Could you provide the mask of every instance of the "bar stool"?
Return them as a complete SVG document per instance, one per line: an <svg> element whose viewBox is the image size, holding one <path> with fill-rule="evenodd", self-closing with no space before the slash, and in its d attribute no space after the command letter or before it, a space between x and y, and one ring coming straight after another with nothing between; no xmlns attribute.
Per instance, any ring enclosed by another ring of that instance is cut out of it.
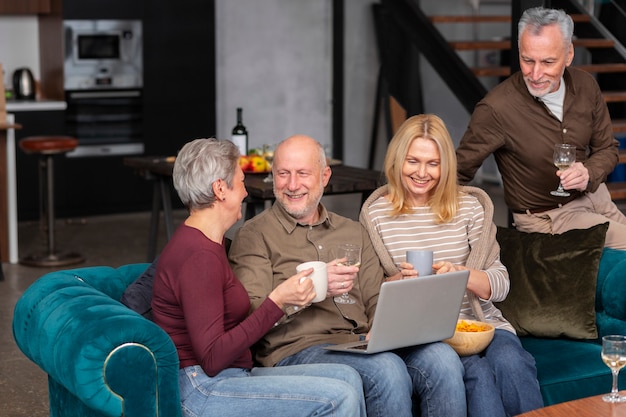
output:
<svg viewBox="0 0 626 417"><path fill-rule="evenodd" d="M65 153L76 148L78 144L78 140L72 137L64 136L33 136L24 138L19 141L19 147L26 153L40 155L39 167L40 213L42 225L45 225L47 237L47 254L31 254L19 260L21 264L32 266L49 267L69 265L85 261L83 257L76 253L57 253L55 246L54 222L55 224L54 198L53 155Z"/></svg>

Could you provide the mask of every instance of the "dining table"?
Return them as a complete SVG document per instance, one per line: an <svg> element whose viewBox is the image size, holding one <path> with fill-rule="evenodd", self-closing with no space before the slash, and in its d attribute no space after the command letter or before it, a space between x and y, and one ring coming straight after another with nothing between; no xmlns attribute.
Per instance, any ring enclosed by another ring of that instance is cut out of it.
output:
<svg viewBox="0 0 626 417"><path fill-rule="evenodd" d="M169 240L174 230L172 207L172 174L175 160L175 156L130 156L123 159L124 165L132 169L139 175L153 183L153 190L147 260L151 262L155 259L160 217L163 212L166 236ZM329 164L332 171L332 175L324 191L324 195L352 194L361 194L361 204L377 188L385 183L384 177L380 171L358 167L345 165L339 161L330 159ZM248 220L264 209L266 202L274 201L273 182L267 179L269 173L265 172L258 173L246 172L244 180L248 195L244 201L246 205L244 219Z"/></svg>

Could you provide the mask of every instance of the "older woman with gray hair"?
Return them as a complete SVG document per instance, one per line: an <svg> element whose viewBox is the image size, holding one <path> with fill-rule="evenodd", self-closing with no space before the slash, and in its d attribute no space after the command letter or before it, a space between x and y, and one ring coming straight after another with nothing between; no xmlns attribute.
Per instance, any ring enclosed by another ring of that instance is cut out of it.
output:
<svg viewBox="0 0 626 417"><path fill-rule="evenodd" d="M295 275L271 292L260 307L249 315L250 305L248 294L230 268L224 245L225 233L241 216L242 203L247 194L244 183L244 174L239 166L239 150L232 142L213 139L196 139L186 144L179 152L173 170L174 185L181 200L189 211L189 215L177 229L160 256L154 281L152 305L154 321L170 335L176 347L180 363L179 382L182 411L187 416L247 416L259 414L281 416L365 416L365 406L360 375L348 366L324 364L269 368L254 367L250 348L285 315L284 309L290 306L305 306L316 296L310 279L302 279L313 271L307 270Z"/></svg>

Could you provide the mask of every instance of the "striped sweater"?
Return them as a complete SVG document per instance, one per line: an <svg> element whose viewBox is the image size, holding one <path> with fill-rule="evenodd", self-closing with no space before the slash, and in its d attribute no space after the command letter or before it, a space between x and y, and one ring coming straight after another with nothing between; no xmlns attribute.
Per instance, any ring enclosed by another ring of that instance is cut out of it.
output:
<svg viewBox="0 0 626 417"><path fill-rule="evenodd" d="M499 258L499 247L495 238L496 228L493 224L493 205L484 191L474 187L461 187L462 191L459 200L459 210L450 222L439 224L435 223L435 216L428 206L414 208L411 213L394 216L389 215L392 208L390 202L384 197L387 193L387 186L383 186L374 192L366 202L361 211L360 220L368 232L387 275L391 276L399 271L399 264L405 261L406 250L432 250L434 254L434 262L445 261L475 269L483 270L487 274L491 289L491 297L487 300L480 299L470 292L466 293L461 306L460 318L484 320L499 328L515 332L512 327L493 303L505 300L510 287L508 271Z"/></svg>

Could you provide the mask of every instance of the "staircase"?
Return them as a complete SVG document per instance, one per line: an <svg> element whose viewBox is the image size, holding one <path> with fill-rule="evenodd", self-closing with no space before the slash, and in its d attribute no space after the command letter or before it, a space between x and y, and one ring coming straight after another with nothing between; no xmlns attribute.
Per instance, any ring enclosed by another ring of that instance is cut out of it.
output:
<svg viewBox="0 0 626 417"><path fill-rule="evenodd" d="M381 0L387 11L397 21L398 25L437 71L469 113L473 111L474 104L487 93L486 82L475 82L486 77L497 77L501 79L512 74L510 65L476 66L472 67L466 64L459 54L464 51L496 51L503 57L513 51L510 39L511 15L448 15L426 16L421 9L416 0ZM612 87L616 76L626 80L626 48L594 16L590 16L576 0L552 0L550 7L562 9L571 15L575 23L573 44L576 49L576 56L588 56L582 63L575 60L573 65L594 74L598 80L611 114L615 136L626 136L626 82L623 90L604 88L604 84ZM443 25L465 24L482 25L503 24L507 24L508 31L499 40L464 40L446 39L442 34ZM626 200L626 181L606 183L614 200ZM626 149L620 149L619 164L626 164ZM517 49L514 48L515 58L517 61Z"/></svg>

